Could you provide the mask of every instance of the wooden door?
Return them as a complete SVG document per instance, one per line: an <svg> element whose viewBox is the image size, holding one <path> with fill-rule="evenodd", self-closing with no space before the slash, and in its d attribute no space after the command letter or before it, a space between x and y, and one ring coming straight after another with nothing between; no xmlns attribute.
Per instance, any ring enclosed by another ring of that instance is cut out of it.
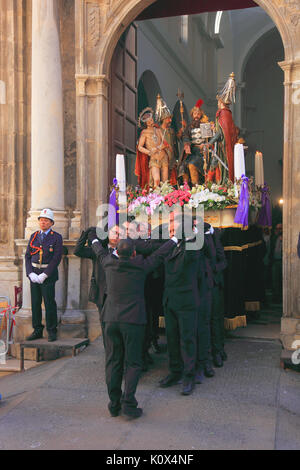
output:
<svg viewBox="0 0 300 470"><path fill-rule="evenodd" d="M133 22L122 36L117 45L112 59L111 66L110 111L110 144L109 167L109 184L111 184L115 174L115 168L116 154L124 154L126 163L126 175L128 184L136 184L137 180L134 174L134 170L136 154L137 124L137 27Z"/></svg>

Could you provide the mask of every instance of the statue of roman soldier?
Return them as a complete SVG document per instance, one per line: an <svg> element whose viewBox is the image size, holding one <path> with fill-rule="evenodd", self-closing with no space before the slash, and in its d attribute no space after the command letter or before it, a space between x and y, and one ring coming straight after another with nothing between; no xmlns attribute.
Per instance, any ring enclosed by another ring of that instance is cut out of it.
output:
<svg viewBox="0 0 300 470"><path fill-rule="evenodd" d="M164 137L158 125L154 121L154 111L150 108L146 108L141 113L139 117L139 127L143 127L138 143L136 164L135 169L135 173L138 177L139 185L143 188L146 186L153 185L156 187L160 184L160 180L164 182L168 180L169 166L169 156L166 150L168 146L167 142L164 141Z"/></svg>
<svg viewBox="0 0 300 470"><path fill-rule="evenodd" d="M184 181L193 183L192 185L200 184L204 183L206 170L205 157L205 145L207 142L207 136L211 136L211 125L207 116L202 109L203 100L199 99L191 111L191 123L186 128L183 134L184 149L179 162L179 167L178 176L183 178Z"/></svg>
<svg viewBox="0 0 300 470"><path fill-rule="evenodd" d="M220 184L225 183L227 179L234 181L234 147L238 139L238 132L233 120L232 113L229 107L235 100L235 89L236 89L234 72L232 73L222 91L217 95L218 105L218 110L216 114L215 133L214 137L208 143L212 145L216 143L216 153L219 158L219 160L215 157L213 160L208 173L208 181L215 181Z"/></svg>

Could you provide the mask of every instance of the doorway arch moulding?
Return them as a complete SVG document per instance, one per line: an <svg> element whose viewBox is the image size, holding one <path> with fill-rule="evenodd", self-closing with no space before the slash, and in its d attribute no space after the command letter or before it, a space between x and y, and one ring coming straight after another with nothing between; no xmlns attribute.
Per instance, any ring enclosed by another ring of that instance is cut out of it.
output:
<svg viewBox="0 0 300 470"><path fill-rule="evenodd" d="M83 227L95 222L97 205L102 202L106 202L108 180L109 106L110 79L109 74L111 59L119 38L129 25L142 11L154 2L153 0L76 0L76 73L77 107L78 177L78 205L83 216L81 218ZM285 52L285 60L279 64L285 72L284 157L283 197L285 202L283 213L284 235L283 245L284 255L283 261L284 311L282 322L282 339L285 347L291 349L294 340L300 338L300 298L298 298L298 280L300 276L300 263L297 257L296 247L300 228L294 221L300 220L300 124L300 11L299 0L256 0L257 5L264 9L274 22L281 36Z"/></svg>

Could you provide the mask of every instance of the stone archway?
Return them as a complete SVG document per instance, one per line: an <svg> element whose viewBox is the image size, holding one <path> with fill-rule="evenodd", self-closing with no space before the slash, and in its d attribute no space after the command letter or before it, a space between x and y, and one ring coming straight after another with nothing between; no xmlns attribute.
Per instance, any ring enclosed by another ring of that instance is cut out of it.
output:
<svg viewBox="0 0 300 470"><path fill-rule="evenodd" d="M78 174L84 177L78 179L78 199L77 204L81 211L82 225L86 226L95 221L96 208L99 202L105 201L107 181L109 79L110 62L117 43L121 35L132 21L155 0L130 0L126 2L119 0L76 0L76 73L78 166L85 170ZM274 22L280 33L284 45L285 61L280 63L285 75L284 156L283 196L285 201L283 221L284 227L284 316L282 320L282 339L285 347L290 349L294 339L300 338L300 299L298 295L298 281L300 274L300 264L297 258L296 249L300 226L295 225L295 220L300 220L300 77L300 11L297 1L285 0L256 0L257 5L264 9ZM89 176L88 167L93 168L93 174Z"/></svg>
<svg viewBox="0 0 300 470"><path fill-rule="evenodd" d="M257 149L261 150L264 155L265 178L271 188L272 203L276 208L276 215L280 217L280 208L278 202L282 197L282 160L283 138L283 119L284 89L282 85L284 76L283 70L278 65L278 61L282 61L284 57L283 45L277 29L272 28L260 37L247 53L241 72L241 81L243 85L241 97L241 122L245 137L249 148L247 154L247 174L254 174L254 156Z"/></svg>

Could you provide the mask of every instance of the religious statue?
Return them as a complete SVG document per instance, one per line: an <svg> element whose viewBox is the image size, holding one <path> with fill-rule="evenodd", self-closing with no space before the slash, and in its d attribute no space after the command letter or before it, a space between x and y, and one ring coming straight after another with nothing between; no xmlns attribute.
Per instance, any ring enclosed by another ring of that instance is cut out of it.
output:
<svg viewBox="0 0 300 470"><path fill-rule="evenodd" d="M174 130L172 126L172 115L164 100L163 100L159 94L157 97L157 103L155 116L156 120L159 124L164 140L168 145L165 149L168 155L169 159L169 173L168 178L169 182L173 185L177 185L177 174L176 170L178 157L178 149L177 138Z"/></svg>
<svg viewBox="0 0 300 470"><path fill-rule="evenodd" d="M232 73L222 91L217 95L218 105L218 110L216 114L215 133L214 137L209 142L210 146L216 143L216 152L213 152L215 156L209 170L207 179L210 181L215 181L220 184L225 183L227 179L234 181L234 147L238 139L238 130L234 123L231 110L228 108L235 100L235 89L236 89L234 72Z"/></svg>
<svg viewBox="0 0 300 470"><path fill-rule="evenodd" d="M206 166L206 154L205 145L208 141L208 137L212 136L211 125L208 118L202 109L203 100L199 99L196 104L192 109L190 114L192 119L191 123L186 128L183 135L184 150L179 161L179 177L182 176L184 181L189 182L189 178L192 185L201 184L205 182Z"/></svg>
<svg viewBox="0 0 300 470"><path fill-rule="evenodd" d="M141 113L139 119L139 126L143 128L138 143L137 156L135 169L135 173L138 177L139 184L142 188L153 184L155 188L162 182L168 181L169 165L169 156L166 150L168 146L167 142L164 141L164 137L162 132L158 125L154 121L153 117L154 113L151 108L146 108Z"/></svg>

